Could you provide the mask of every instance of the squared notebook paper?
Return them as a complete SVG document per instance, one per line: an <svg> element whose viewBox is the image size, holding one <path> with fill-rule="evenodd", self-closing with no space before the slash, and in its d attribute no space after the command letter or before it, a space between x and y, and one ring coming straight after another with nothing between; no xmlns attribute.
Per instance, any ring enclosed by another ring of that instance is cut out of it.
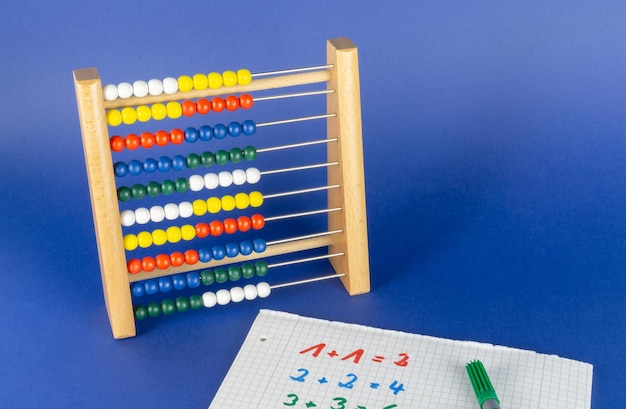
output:
<svg viewBox="0 0 626 409"><path fill-rule="evenodd" d="M209 408L214 409L340 408L353 409L396 409L439 408L474 409L479 406L464 366L471 360L480 359L484 364L503 408L589 409L591 405L592 366L586 363L524 350L473 342L451 340L304 317L284 312L261 310L250 330L236 358Z"/></svg>

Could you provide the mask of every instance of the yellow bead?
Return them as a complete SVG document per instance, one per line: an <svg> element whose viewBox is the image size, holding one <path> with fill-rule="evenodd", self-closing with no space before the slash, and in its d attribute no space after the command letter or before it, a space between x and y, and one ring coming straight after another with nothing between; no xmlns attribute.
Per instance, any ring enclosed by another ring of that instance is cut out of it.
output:
<svg viewBox="0 0 626 409"><path fill-rule="evenodd" d="M131 251L134 250L138 247L138 240L136 235L132 234L128 234L123 237L123 241L125 250Z"/></svg>
<svg viewBox="0 0 626 409"><path fill-rule="evenodd" d="M237 209L241 209L239 210L246 209L250 204L250 199L248 195L248 194L241 192L242 193L237 193L235 196L235 201Z"/></svg>
<svg viewBox="0 0 626 409"><path fill-rule="evenodd" d="M193 88L197 90L203 90L207 88L208 86L208 79L206 75L204 74L198 73L193 76Z"/></svg>
<svg viewBox="0 0 626 409"><path fill-rule="evenodd" d="M137 118L138 121L142 122L146 122L150 120L152 116L152 113L151 108L145 105L141 105L136 108Z"/></svg>
<svg viewBox="0 0 626 409"><path fill-rule="evenodd" d="M137 114L134 108L132 107L126 107L121 110L122 121L124 124L129 125L135 123L137 119Z"/></svg>
<svg viewBox="0 0 626 409"><path fill-rule="evenodd" d="M139 247L144 248L150 247L153 243L152 236L150 232L145 231L138 233L137 238Z"/></svg>
<svg viewBox="0 0 626 409"><path fill-rule="evenodd" d="M221 209L221 201L219 198L215 197L210 197L212 198L207 199L207 211L213 214L218 213Z"/></svg>
<svg viewBox="0 0 626 409"><path fill-rule="evenodd" d="M246 69L241 69L237 71L237 81L239 85L245 85L249 84L252 80L252 76L250 71Z"/></svg>
<svg viewBox="0 0 626 409"><path fill-rule="evenodd" d="M208 74L208 86L213 89L222 87L223 82L222 75L217 72L212 72Z"/></svg>
<svg viewBox="0 0 626 409"><path fill-rule="evenodd" d="M237 74L233 71L229 70L223 72L222 76L223 80L223 85L227 87L230 87L236 85L238 80Z"/></svg>
<svg viewBox="0 0 626 409"><path fill-rule="evenodd" d="M189 76L185 75L178 77L178 87L179 91L184 92L191 91L189 90L193 89L194 84L193 79Z"/></svg>
<svg viewBox="0 0 626 409"><path fill-rule="evenodd" d="M167 115L167 110L164 104L160 103L156 103L151 106L152 118L156 120L160 120L164 119Z"/></svg>
<svg viewBox="0 0 626 409"><path fill-rule="evenodd" d="M261 193L257 191L254 191L249 194L250 204L250 206L255 207L260 207L263 203L263 197Z"/></svg>
<svg viewBox="0 0 626 409"><path fill-rule="evenodd" d="M232 211L235 207L236 202L234 197L230 195L226 195L221 198L222 209L225 211Z"/></svg>
<svg viewBox="0 0 626 409"><path fill-rule="evenodd" d="M168 242L172 243L176 243L180 241L182 236L180 228L177 226L171 226L166 230L167 238Z"/></svg>
<svg viewBox="0 0 626 409"><path fill-rule="evenodd" d="M106 113L106 117L108 125L113 126L117 126L121 124L122 122L122 116L119 110L115 109L111 109L113 110L108 110Z"/></svg>
<svg viewBox="0 0 626 409"><path fill-rule="evenodd" d="M152 232L152 238L153 244L159 246L165 244L167 241L167 234L164 230L160 229L157 229Z"/></svg>
<svg viewBox="0 0 626 409"><path fill-rule="evenodd" d="M200 216L204 215L207 211L207 202L204 200L198 199L194 201L193 200L192 206L194 215L199 216Z"/></svg>
<svg viewBox="0 0 626 409"><path fill-rule="evenodd" d="M167 113L168 118L172 119L176 119L180 117L182 114L182 107L180 103L176 101L172 101L167 103L166 107Z"/></svg>
<svg viewBox="0 0 626 409"><path fill-rule="evenodd" d="M181 228L181 235L183 240L187 241L191 240L195 237L196 233L195 227L192 225L183 225Z"/></svg>

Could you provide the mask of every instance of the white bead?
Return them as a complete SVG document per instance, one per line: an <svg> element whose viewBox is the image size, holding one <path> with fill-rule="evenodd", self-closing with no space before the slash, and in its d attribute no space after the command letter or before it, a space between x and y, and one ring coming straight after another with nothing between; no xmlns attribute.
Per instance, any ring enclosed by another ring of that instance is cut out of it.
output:
<svg viewBox="0 0 626 409"><path fill-rule="evenodd" d="M165 214L164 210L162 206L154 206L150 208L150 217L152 222L160 222L164 220Z"/></svg>
<svg viewBox="0 0 626 409"><path fill-rule="evenodd" d="M243 291L244 289L244 296L246 300L254 300L257 296L258 294L256 286L253 284L249 284L245 286L244 285Z"/></svg>
<svg viewBox="0 0 626 409"><path fill-rule="evenodd" d="M143 207L142 207L135 210L135 215L136 223L141 224L145 224L149 222L150 220L150 213L148 209Z"/></svg>
<svg viewBox="0 0 626 409"><path fill-rule="evenodd" d="M127 227L132 226L135 222L135 213L131 210L125 210L120 213L120 219L122 226Z"/></svg>
<svg viewBox="0 0 626 409"><path fill-rule="evenodd" d="M227 187L231 185L233 182L233 177L231 173L227 171L223 171L218 174L219 181L219 185L223 187Z"/></svg>
<svg viewBox="0 0 626 409"><path fill-rule="evenodd" d="M165 219L170 220L174 220L178 218L179 214L179 212L178 205L174 203L169 203L164 206Z"/></svg>
<svg viewBox="0 0 626 409"><path fill-rule="evenodd" d="M216 292L217 302L217 304L221 305L225 305L229 303L231 299L230 292L229 290L225 289L221 289Z"/></svg>
<svg viewBox="0 0 626 409"><path fill-rule="evenodd" d="M217 301L217 297L216 297L215 293L209 291L202 294L203 305L207 308L210 308L216 305Z"/></svg>
<svg viewBox="0 0 626 409"><path fill-rule="evenodd" d="M243 185L246 181L247 180L246 171L245 171L241 169L236 169L232 172L233 184L234 184L238 186Z"/></svg>
<svg viewBox="0 0 626 409"><path fill-rule="evenodd" d="M206 189L214 189L218 187L219 185L219 180L218 176L214 173L206 173L204 177L204 182Z"/></svg>
<svg viewBox="0 0 626 409"><path fill-rule="evenodd" d="M258 297L263 298L265 298L269 296L271 292L271 288L267 282L261 282L257 284L257 287Z"/></svg>
<svg viewBox="0 0 626 409"><path fill-rule="evenodd" d="M167 94L172 94L178 91L178 82L176 78L170 77L166 77L168 78L163 79L162 86L163 84L163 91Z"/></svg>
<svg viewBox="0 0 626 409"><path fill-rule="evenodd" d="M205 184L204 182L204 178L200 175L191 175L189 179L189 186L190 190L196 192L201 190L204 189Z"/></svg>
<svg viewBox="0 0 626 409"><path fill-rule="evenodd" d="M117 89L119 98L123 98L123 99L131 97L133 93L133 88L131 84L127 82L123 82L119 84L118 83Z"/></svg>
<svg viewBox="0 0 626 409"><path fill-rule="evenodd" d="M163 91L163 83L158 79L152 79L148 81L148 90L149 94L155 96L159 95L164 92Z"/></svg>
<svg viewBox="0 0 626 409"><path fill-rule="evenodd" d="M133 83L133 92L134 96L139 97L145 97L148 93L148 85L146 81L140 80L138 80Z"/></svg>
<svg viewBox="0 0 626 409"><path fill-rule="evenodd" d="M193 214L193 205L189 202L181 202L178 207L179 209L179 214L181 218L187 218L192 216Z"/></svg>
<svg viewBox="0 0 626 409"><path fill-rule="evenodd" d="M247 169L246 170L246 174L247 182L251 184L254 184L260 181L261 176L260 171L256 168L252 167Z"/></svg>
<svg viewBox="0 0 626 409"><path fill-rule="evenodd" d="M112 84L108 84L103 87L103 98L108 101L112 101L118 98L118 90L116 85Z"/></svg>
<svg viewBox="0 0 626 409"><path fill-rule="evenodd" d="M244 290L240 287L234 287L230 289L230 297L232 302L236 303L240 302L244 299L245 295L244 294Z"/></svg>

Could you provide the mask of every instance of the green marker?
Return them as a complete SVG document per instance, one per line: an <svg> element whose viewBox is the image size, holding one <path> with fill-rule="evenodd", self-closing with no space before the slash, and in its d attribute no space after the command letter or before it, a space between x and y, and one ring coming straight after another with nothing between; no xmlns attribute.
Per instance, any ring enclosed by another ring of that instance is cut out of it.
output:
<svg viewBox="0 0 626 409"><path fill-rule="evenodd" d="M474 390L481 409L500 409L500 402L497 396L485 369L481 361L476 360L467 364L466 369Z"/></svg>

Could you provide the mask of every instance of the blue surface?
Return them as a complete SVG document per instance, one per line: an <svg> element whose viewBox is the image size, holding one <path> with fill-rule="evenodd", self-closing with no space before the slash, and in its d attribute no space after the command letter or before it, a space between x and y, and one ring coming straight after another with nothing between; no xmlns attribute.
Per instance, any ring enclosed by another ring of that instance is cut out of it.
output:
<svg viewBox="0 0 626 409"><path fill-rule="evenodd" d="M271 308L313 316L443 337L507 345L589 362L594 365L593 408L618 407L626 405L626 273L626 24L626 6L620 2L531 1L518 5L484 1L404 2L404 6L378 2L207 2L193 1L159 6L147 1L67 2L3 1L0 16L2 97L0 101L0 266L1 276L0 407L206 407L210 403L259 308ZM278 292L267 300L143 323L138 338L113 341L104 309L72 79L72 69L95 66L113 82L192 73L202 69L248 67L254 72L324 63L326 38L348 36L359 46L372 284L372 293L350 299L335 281Z"/></svg>

